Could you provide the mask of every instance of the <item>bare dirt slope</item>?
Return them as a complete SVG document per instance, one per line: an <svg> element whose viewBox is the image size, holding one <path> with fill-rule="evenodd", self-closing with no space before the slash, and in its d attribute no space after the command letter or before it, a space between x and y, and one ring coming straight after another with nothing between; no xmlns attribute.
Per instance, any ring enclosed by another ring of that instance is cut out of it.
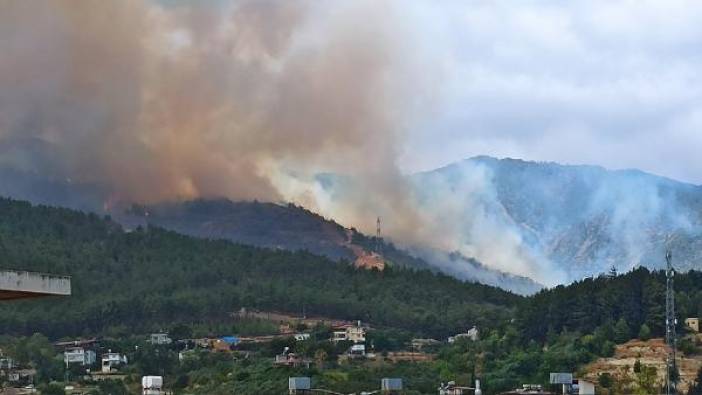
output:
<svg viewBox="0 0 702 395"><path fill-rule="evenodd" d="M642 365L655 367L657 371L658 381L662 386L665 382L665 370L668 348L663 339L658 338L647 341L633 340L617 346L614 356L609 358L601 358L583 368L583 378L596 382L599 375L606 372L615 377L627 375L634 380L633 367L638 359ZM680 373L679 393L686 393L688 388L695 378L702 364L702 355L686 355L679 351L677 359ZM702 341L702 333L698 336Z"/></svg>

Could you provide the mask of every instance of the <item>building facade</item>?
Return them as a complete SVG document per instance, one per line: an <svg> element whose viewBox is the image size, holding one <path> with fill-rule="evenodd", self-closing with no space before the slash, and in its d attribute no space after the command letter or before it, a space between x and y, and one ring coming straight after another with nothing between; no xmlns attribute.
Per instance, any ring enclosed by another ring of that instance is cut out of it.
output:
<svg viewBox="0 0 702 395"><path fill-rule="evenodd" d="M154 333L150 335L149 342L154 345L167 345L172 343L172 339L169 337L167 333Z"/></svg>
<svg viewBox="0 0 702 395"><path fill-rule="evenodd" d="M67 366L72 364L76 364L82 366L88 366L93 365L96 361L96 353L91 350L87 350L82 347L72 347L74 348L69 348L64 351L64 362Z"/></svg>
<svg viewBox="0 0 702 395"><path fill-rule="evenodd" d="M366 339L366 329L362 326L360 321L355 325L350 325L340 328L337 330L333 331L332 341L336 342L341 341L351 341L355 343L364 343Z"/></svg>
<svg viewBox="0 0 702 395"><path fill-rule="evenodd" d="M104 373L109 373L113 372L117 370L122 366L128 363L126 356L121 354L112 352L107 353L102 355L101 361L102 371Z"/></svg>

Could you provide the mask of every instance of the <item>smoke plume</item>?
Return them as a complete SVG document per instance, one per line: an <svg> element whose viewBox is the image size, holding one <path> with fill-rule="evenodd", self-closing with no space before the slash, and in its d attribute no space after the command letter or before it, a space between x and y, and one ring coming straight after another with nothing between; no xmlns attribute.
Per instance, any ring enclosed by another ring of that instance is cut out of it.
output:
<svg viewBox="0 0 702 395"><path fill-rule="evenodd" d="M4 153L33 151L32 157L5 154L3 159L36 170L88 182L109 183L122 198L146 201L216 195L242 199L280 199L284 197L276 180L288 170L307 171L311 169L372 174L376 172L392 176L402 123L409 113L407 87L414 83L411 55L401 45L402 26L393 17L391 7L376 2L365 4L355 2L342 9L327 9L313 2L249 1L226 3L210 2L188 5L134 1L117 2L19 1L0 4L0 23L2 31L0 67L0 143Z"/></svg>
<svg viewBox="0 0 702 395"><path fill-rule="evenodd" d="M75 182L100 184L113 193L111 200L150 203L166 200L214 197L297 202L348 225L371 232L377 214L384 218L384 233L399 241L472 254L490 264L493 257L501 269L530 275L534 266L520 257L518 235L504 231L507 227L489 220L489 212L470 201L480 212L465 226L450 201L446 207L429 209L418 203L414 188L396 165L408 127L430 106L434 81L442 72L424 53L406 13L400 16L401 2L370 1L334 2L260 0L193 2L132 0L118 1L25 1L0 2L0 164ZM321 173L341 175L354 181L333 191L322 187L318 178ZM471 236L465 240L466 226Z"/></svg>

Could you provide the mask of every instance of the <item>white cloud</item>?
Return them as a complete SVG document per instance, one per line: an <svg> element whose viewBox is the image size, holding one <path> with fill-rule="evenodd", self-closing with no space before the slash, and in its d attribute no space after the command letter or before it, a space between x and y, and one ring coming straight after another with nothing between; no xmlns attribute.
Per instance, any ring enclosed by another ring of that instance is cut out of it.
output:
<svg viewBox="0 0 702 395"><path fill-rule="evenodd" d="M437 62L445 84L439 106L414 128L402 165L408 171L433 167L474 155L487 154L574 163L592 163L614 168L638 167L644 170L696 183L702 183L702 162L696 158L702 146L700 110L702 106L702 85L699 72L702 68L702 54L699 50L702 39L702 3L689 1L607 2L594 1L552 2L480 2L438 2L415 7L423 10L425 24L430 25L426 39L435 45L433 53L443 55Z"/></svg>

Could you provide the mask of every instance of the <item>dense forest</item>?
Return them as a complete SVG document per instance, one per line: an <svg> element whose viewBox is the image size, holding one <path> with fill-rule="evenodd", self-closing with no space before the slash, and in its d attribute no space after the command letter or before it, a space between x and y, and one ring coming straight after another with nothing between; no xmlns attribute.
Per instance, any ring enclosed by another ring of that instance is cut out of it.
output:
<svg viewBox="0 0 702 395"><path fill-rule="evenodd" d="M661 271L652 271L642 267L619 276L609 273L579 281L566 286L560 286L541 292L521 302L517 314L524 336L530 339L543 340L550 333L560 333L564 331L575 331L583 333L591 333L599 327L624 320L629 328L628 337L636 336L642 326L648 327L654 336L663 336L665 320L665 273ZM675 275L676 303L677 317L702 317L702 272L697 270Z"/></svg>
<svg viewBox="0 0 702 395"><path fill-rule="evenodd" d="M404 329L428 336L444 337L475 325L487 328L509 320L520 297L493 287L464 282L436 273L393 267L382 272L359 270L344 262L338 263L304 252L274 251L220 241L197 239L153 227L138 228L128 233L108 218L65 209L33 205L3 198L0 202L0 267L66 274L73 276L73 294L70 298L10 303L0 305L0 333L27 334L38 331L52 338L94 334L110 330L122 330L129 333L166 327L183 322L218 321L242 307L313 314L346 319L360 319L378 325Z"/></svg>

